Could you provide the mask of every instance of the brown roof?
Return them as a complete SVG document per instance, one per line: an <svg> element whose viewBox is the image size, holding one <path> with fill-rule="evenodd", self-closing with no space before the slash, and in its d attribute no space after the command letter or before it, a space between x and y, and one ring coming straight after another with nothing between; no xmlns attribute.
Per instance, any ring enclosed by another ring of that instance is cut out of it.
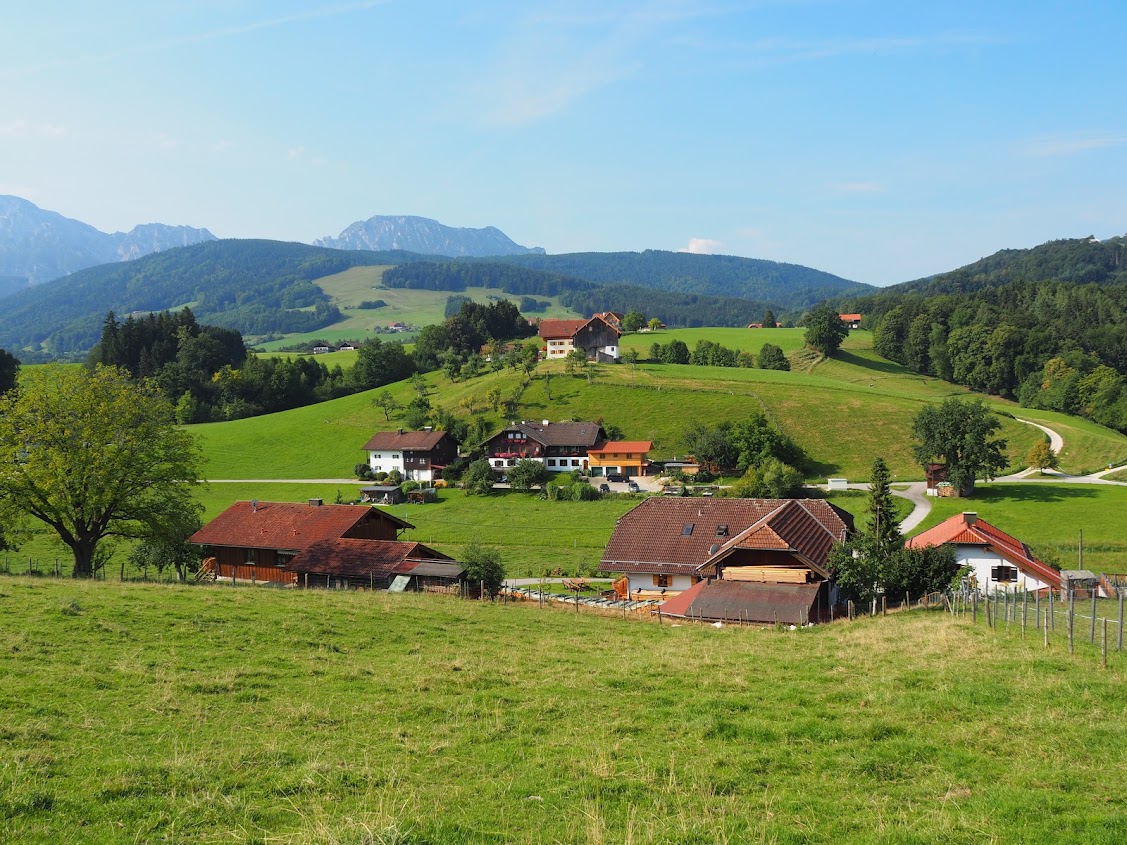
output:
<svg viewBox="0 0 1127 845"><path fill-rule="evenodd" d="M694 619L766 623L805 624L815 615L814 605L817 600L820 585L816 583L799 585L749 583L732 581L702 581L661 605L661 614Z"/></svg>
<svg viewBox="0 0 1127 845"><path fill-rule="evenodd" d="M953 516L936 526L906 541L906 548L921 548L949 543L959 545L980 545L991 549L1014 564L1021 570L1031 574L1039 580L1052 585L1060 585L1060 573L1035 558L1027 545L990 524L978 518L977 514L961 513Z"/></svg>
<svg viewBox="0 0 1127 845"><path fill-rule="evenodd" d="M619 454L623 454L646 453L654 447L651 441L608 441L596 448L592 448L588 450L590 454L600 454L604 453Z"/></svg>
<svg viewBox="0 0 1127 845"><path fill-rule="evenodd" d="M430 451L436 447L443 437L448 436L446 431L400 431L377 432L364 446L364 450Z"/></svg>
<svg viewBox="0 0 1127 845"><path fill-rule="evenodd" d="M600 568L607 571L670 574L695 574L699 567L738 548L763 548L794 549L820 567L833 541L843 542L851 528L851 517L821 499L796 500L717 498L708 499L651 497L619 519L604 553ZM722 525L727 531L719 534Z"/></svg>
<svg viewBox="0 0 1127 845"><path fill-rule="evenodd" d="M316 506L300 503L259 502L256 509L250 502L242 501L232 505L189 538L192 543L202 545L270 549L304 549L321 540L338 538L374 512L401 527L415 527L385 511L366 506L340 505L335 504Z"/></svg>
<svg viewBox="0 0 1127 845"><path fill-rule="evenodd" d="M599 443L605 436L601 426L593 422L560 422L556 423L528 422L523 421L509 426L489 439L491 440L508 431L520 431L527 437L546 446L581 446L589 448Z"/></svg>
<svg viewBox="0 0 1127 845"><path fill-rule="evenodd" d="M286 566L287 570L302 573L350 577L365 577L386 578L396 574L407 574L422 560L452 560L446 556L417 542L343 538L323 539L312 544L295 556Z"/></svg>
<svg viewBox="0 0 1127 845"><path fill-rule="evenodd" d="M588 319L565 320L561 319L542 319L539 325L538 336L543 339L551 339L570 338L581 328L588 323Z"/></svg>

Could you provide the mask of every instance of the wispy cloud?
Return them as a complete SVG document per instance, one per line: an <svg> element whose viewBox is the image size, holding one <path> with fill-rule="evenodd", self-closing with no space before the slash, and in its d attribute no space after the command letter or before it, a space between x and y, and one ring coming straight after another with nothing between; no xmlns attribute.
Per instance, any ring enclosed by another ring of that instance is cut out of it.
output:
<svg viewBox="0 0 1127 845"><path fill-rule="evenodd" d="M679 252L695 254L714 254L718 252L723 245L721 241L705 238L690 238L686 247L680 248Z"/></svg>
<svg viewBox="0 0 1127 845"><path fill-rule="evenodd" d="M1064 135L1040 138L1028 143L1027 148L1030 154L1040 157L1069 156L1101 149L1116 147L1127 144L1127 132L1092 132L1083 134Z"/></svg>
<svg viewBox="0 0 1127 845"><path fill-rule="evenodd" d="M24 119L13 119L0 123L0 137L15 138L34 138L38 139L59 138L68 134L68 129L63 125L45 122L31 122Z"/></svg>
<svg viewBox="0 0 1127 845"><path fill-rule="evenodd" d="M121 58L168 50L176 47L247 34L251 33L319 19L341 16L363 11L385 4L390 0L359 0L355 2L324 7L294 14L263 19L204 32L187 34L169 39L154 41L140 46L104 53L83 55L21 67L9 68L0 68L0 76L24 74L57 68L110 62Z"/></svg>

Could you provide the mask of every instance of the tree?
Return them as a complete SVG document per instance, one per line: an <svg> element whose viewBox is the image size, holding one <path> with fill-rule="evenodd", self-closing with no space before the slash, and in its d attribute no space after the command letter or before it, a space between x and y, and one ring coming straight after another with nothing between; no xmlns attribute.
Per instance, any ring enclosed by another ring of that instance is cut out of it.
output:
<svg viewBox="0 0 1127 845"><path fill-rule="evenodd" d="M377 338L371 338L358 348L356 361L351 371L352 382L358 389L363 390L379 387L407 378L415 369L414 359L407 355L402 344L397 342L382 342Z"/></svg>
<svg viewBox="0 0 1127 845"><path fill-rule="evenodd" d="M740 480L734 485L733 490L736 496L744 498L789 498L798 495L802 488L803 476L798 470L774 457L769 457L759 464L751 466Z"/></svg>
<svg viewBox="0 0 1127 845"><path fill-rule="evenodd" d="M468 495L487 495L492 491L495 479L493 470L488 460L482 458L471 463L462 477L462 483Z"/></svg>
<svg viewBox="0 0 1127 845"><path fill-rule="evenodd" d="M193 435L174 425L172 407L151 381L134 382L120 369L97 365L93 370L49 365L29 373L22 386L0 398L0 500L49 526L73 552L75 577L93 576L99 543L107 537L143 537L175 523L180 514L197 509L190 488L199 482L201 457Z"/></svg>
<svg viewBox="0 0 1127 845"><path fill-rule="evenodd" d="M542 487L548 481L548 471L542 462L526 458L517 461L516 465L508 470L508 477L513 490L526 492L537 486Z"/></svg>
<svg viewBox="0 0 1127 845"><path fill-rule="evenodd" d="M20 364L19 360L5 350L0 349L0 394L3 394L17 385Z"/></svg>
<svg viewBox="0 0 1127 845"><path fill-rule="evenodd" d="M763 328L777 328L777 323L776 318L772 309L769 308L764 311L762 322Z"/></svg>
<svg viewBox="0 0 1127 845"><path fill-rule="evenodd" d="M724 423L711 427L695 421L683 434L682 441L686 449L706 471L714 474L737 465L738 453L729 436L730 424Z"/></svg>
<svg viewBox="0 0 1127 845"><path fill-rule="evenodd" d="M571 375L575 374L577 370L581 372L586 369L588 362L586 355L582 349L575 348L569 351L565 357L564 369L566 374Z"/></svg>
<svg viewBox="0 0 1127 845"><path fill-rule="evenodd" d="M804 321L806 328L804 339L806 344L828 357L834 354L848 334L848 329L836 311L826 306L819 306L808 313Z"/></svg>
<svg viewBox="0 0 1127 845"><path fill-rule="evenodd" d="M890 473L887 465L882 457L877 457L873 462L870 474L870 487L865 510L868 521L868 532L879 549L889 550L901 546L900 522L896 515L890 484Z"/></svg>
<svg viewBox="0 0 1127 845"><path fill-rule="evenodd" d="M655 331L659 330L662 326L661 320L656 317L650 319L648 323L648 327L651 331Z"/></svg>
<svg viewBox="0 0 1127 845"><path fill-rule="evenodd" d="M690 361L690 353L686 343L679 339L675 339L663 347L661 353L661 360L666 363L679 364L688 364Z"/></svg>
<svg viewBox="0 0 1127 845"><path fill-rule="evenodd" d="M631 366L631 378L633 378L636 372L636 366L640 357L638 350L635 348L631 348L624 351L622 355L622 360Z"/></svg>
<svg viewBox="0 0 1127 845"><path fill-rule="evenodd" d="M1031 447L1026 456L1026 461L1029 466L1037 468L1043 476L1046 469L1056 469L1058 466L1058 456L1052 449L1048 439L1041 439Z"/></svg>
<svg viewBox="0 0 1127 845"><path fill-rule="evenodd" d="M786 357L781 347L766 342L761 349L759 355L759 368L767 370L774 370L789 371L791 367L789 361Z"/></svg>
<svg viewBox="0 0 1127 845"><path fill-rule="evenodd" d="M500 554L496 549L483 547L475 541L466 546L462 555L462 562L465 567L465 573L467 580L471 585L479 583L491 598L499 593L504 581L505 573Z"/></svg>
<svg viewBox="0 0 1127 845"><path fill-rule="evenodd" d="M969 495L973 490L977 478L990 479L1007 465L1005 440L990 437L1001 425L981 400L962 401L951 396L941 404L924 406L913 422L913 454L922 467L936 460L946 465L948 480L964 495Z"/></svg>
<svg viewBox="0 0 1127 845"><path fill-rule="evenodd" d="M624 317L622 324L624 332L637 332L647 324L644 316L641 312L635 311L630 311Z"/></svg>
<svg viewBox="0 0 1127 845"><path fill-rule="evenodd" d="M182 582L186 580L188 572L198 569L202 555L202 548L189 542L189 538L203 526L200 517L201 508L175 514L172 521L149 530L129 554L129 562L142 571L151 567L161 574L168 568L174 569L178 580Z"/></svg>
<svg viewBox="0 0 1127 845"><path fill-rule="evenodd" d="M399 410L401 406L397 399L388 390L384 390L373 400L373 404L381 409L385 415L385 421L390 421L390 414L397 410Z"/></svg>

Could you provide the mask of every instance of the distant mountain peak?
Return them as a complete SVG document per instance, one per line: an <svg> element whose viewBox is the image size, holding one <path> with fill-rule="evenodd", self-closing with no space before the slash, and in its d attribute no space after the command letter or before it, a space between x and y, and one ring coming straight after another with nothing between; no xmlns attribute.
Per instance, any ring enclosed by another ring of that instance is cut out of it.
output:
<svg viewBox="0 0 1127 845"><path fill-rule="evenodd" d="M345 228L337 238L327 237L314 241L314 245L337 249L354 249L375 251L400 250L419 254L453 257L487 257L530 254L544 254L544 250L538 247L530 248L517 244L496 227L490 226L478 229L450 227L428 218L407 215L397 216L376 215L364 221L358 221Z"/></svg>
<svg viewBox="0 0 1127 845"><path fill-rule="evenodd" d="M0 277L26 279L29 284L46 282L92 266L133 259L174 247L216 240L209 230L155 223L136 226L129 232L105 233L85 223L39 207L26 199L9 195L0 195Z"/></svg>

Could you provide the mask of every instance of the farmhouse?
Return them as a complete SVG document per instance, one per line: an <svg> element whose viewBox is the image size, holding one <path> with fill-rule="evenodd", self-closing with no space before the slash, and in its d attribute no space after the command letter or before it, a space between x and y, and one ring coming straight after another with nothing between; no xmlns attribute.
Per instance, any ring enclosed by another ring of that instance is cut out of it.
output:
<svg viewBox="0 0 1127 845"><path fill-rule="evenodd" d="M523 421L511 424L484 443L485 454L494 471L501 474L522 459L530 459L543 463L549 472L560 472L579 470L586 473L590 466L589 451L606 442L606 434L601 425L593 422L552 422L545 420L539 423Z"/></svg>
<svg viewBox="0 0 1127 845"><path fill-rule="evenodd" d="M411 576L420 564L442 563L453 566L446 570L452 583L459 581L461 568L447 556L419 543L397 540L400 530L414 526L376 507L320 504L320 500L310 500L309 504L245 501L233 504L191 537L189 541L203 547L211 560L210 569L217 578L285 586L325 586L337 588L387 588L397 576Z"/></svg>
<svg viewBox="0 0 1127 845"><path fill-rule="evenodd" d="M652 498L646 500L618 520L599 569L624 575L614 585L621 597L667 598L661 612L693 618L802 623L812 620L835 601L827 561L832 544L844 541L852 529L852 516L821 500Z"/></svg>
<svg viewBox="0 0 1127 845"><path fill-rule="evenodd" d="M618 343L622 332L620 316L614 312L601 312L586 320L568 320L548 319L540 321L538 335L544 343L548 360L562 359L575 349L581 349L589 360L614 363L619 359Z"/></svg>
<svg viewBox="0 0 1127 845"><path fill-rule="evenodd" d="M851 330L860 328L862 319L862 314L839 314L840 318L847 328Z"/></svg>
<svg viewBox="0 0 1127 845"><path fill-rule="evenodd" d="M618 474L630 477L646 475L649 463L647 456L653 445L651 441L607 441L588 450L589 471L592 476L598 476Z"/></svg>
<svg viewBox="0 0 1127 845"><path fill-rule="evenodd" d="M458 458L458 448L452 437L443 431L435 431L429 427L421 431L397 431L376 433L363 447L368 453L368 462L373 472L389 472L397 469L406 480L432 481L441 476L441 470Z"/></svg>
<svg viewBox="0 0 1127 845"><path fill-rule="evenodd" d="M1027 545L981 519L973 512L965 512L951 517L938 525L906 541L907 548L920 548L950 544L954 545L958 565L971 567L972 586L987 594L1002 590L1035 591L1050 588L1061 588L1061 573L1036 559Z"/></svg>

